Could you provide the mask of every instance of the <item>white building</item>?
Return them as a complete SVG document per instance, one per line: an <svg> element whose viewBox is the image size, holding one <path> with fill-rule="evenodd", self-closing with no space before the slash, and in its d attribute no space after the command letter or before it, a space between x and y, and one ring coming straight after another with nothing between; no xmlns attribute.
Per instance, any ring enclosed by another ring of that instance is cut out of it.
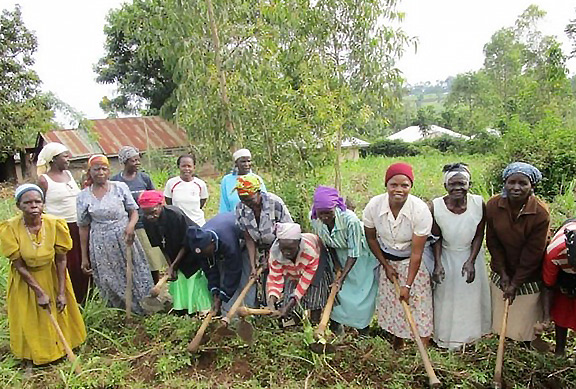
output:
<svg viewBox="0 0 576 389"><path fill-rule="evenodd" d="M441 136L446 135L457 138L468 140L470 139L470 137L436 125L431 125L426 133L424 133L421 131L419 126L411 126L406 128L387 137L387 139L392 140L400 140L411 143L425 139L435 138Z"/></svg>

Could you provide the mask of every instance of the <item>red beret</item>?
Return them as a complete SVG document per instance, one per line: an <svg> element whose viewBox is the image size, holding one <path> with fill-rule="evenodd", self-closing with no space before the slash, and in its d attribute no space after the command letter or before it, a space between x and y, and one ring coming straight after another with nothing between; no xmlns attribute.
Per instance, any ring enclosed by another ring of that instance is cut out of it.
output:
<svg viewBox="0 0 576 389"><path fill-rule="evenodd" d="M413 185L414 179L414 175L413 171L412 166L406 163L400 162L399 163L395 163L389 166L386 172L385 179L385 185L393 177L397 175L403 175L409 178Z"/></svg>
<svg viewBox="0 0 576 389"><path fill-rule="evenodd" d="M141 208L151 208L164 203L164 196L162 192L155 190L148 190L141 193L138 199L138 202Z"/></svg>

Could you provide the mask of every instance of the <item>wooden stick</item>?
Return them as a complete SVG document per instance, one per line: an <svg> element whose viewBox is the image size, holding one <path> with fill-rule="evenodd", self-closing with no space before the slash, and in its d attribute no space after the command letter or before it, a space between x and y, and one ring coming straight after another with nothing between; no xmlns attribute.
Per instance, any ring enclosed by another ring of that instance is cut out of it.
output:
<svg viewBox="0 0 576 389"><path fill-rule="evenodd" d="M325 306L322 313L321 320L317 328L314 333L315 337L319 337L323 336L329 321L335 299L337 294L339 290L338 286L335 281L332 285L330 294L328 298ZM337 271L336 280L338 280L342 272Z"/></svg>
<svg viewBox="0 0 576 389"><path fill-rule="evenodd" d="M161 289L168 280L170 276L170 274L165 274L150 291L150 296L153 297L157 297L160 293Z"/></svg>
<svg viewBox="0 0 576 389"><path fill-rule="evenodd" d="M493 384L495 388L502 388L502 373L504 350L506 333L507 329L508 316L510 303L509 304L509 299L505 299L504 311L502 319L501 329L499 338L499 342L496 361L495 369L494 373Z"/></svg>
<svg viewBox="0 0 576 389"><path fill-rule="evenodd" d="M127 263L126 270L126 284L125 297L126 315L126 319L130 319L132 314L132 290L133 280L132 278L133 274L132 249L132 245L127 245L126 250L126 259Z"/></svg>
<svg viewBox="0 0 576 389"><path fill-rule="evenodd" d="M226 316L222 321L227 325L231 320L234 316L237 310L243 303L245 297L249 290L263 271L263 265L258 269L255 277L251 277L245 286L228 312Z"/></svg>
<svg viewBox="0 0 576 389"><path fill-rule="evenodd" d="M77 374L80 374L82 371L80 366L77 362L77 358L73 351L66 340L62 331L54 315L50 309L47 309L48 314L51 322L66 352L68 360L74 365L74 369Z"/></svg>
<svg viewBox="0 0 576 389"><path fill-rule="evenodd" d="M192 340L187 347L188 352L196 352L201 344L203 336L207 328L215 313L214 311L210 311L209 313L204 319L194 338Z"/></svg>
<svg viewBox="0 0 576 389"><path fill-rule="evenodd" d="M280 313L276 310L273 310L265 308L256 309L243 306L242 306L238 308L237 312L239 316L261 315L273 315L271 314Z"/></svg>
<svg viewBox="0 0 576 389"><path fill-rule="evenodd" d="M441 383L440 382L436 375L430 360L425 346L422 341L414 320L409 306L407 302L401 299L401 304L403 308L406 318L410 326L411 331L418 348L421 357L426 371L429 378L429 383L430 387L439 387ZM394 284L398 298L400 298L400 287L398 283L398 279L396 277L394 280Z"/></svg>

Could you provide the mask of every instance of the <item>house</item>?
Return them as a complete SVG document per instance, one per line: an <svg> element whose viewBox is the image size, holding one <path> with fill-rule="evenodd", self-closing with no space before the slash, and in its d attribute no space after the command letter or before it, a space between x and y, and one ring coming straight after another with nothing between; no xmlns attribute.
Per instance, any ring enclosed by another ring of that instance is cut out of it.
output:
<svg viewBox="0 0 576 389"><path fill-rule="evenodd" d="M343 158L349 160L353 160L355 161L359 159L360 155L360 150L369 147L370 143L355 137L348 137L343 139L341 143L341 147L343 154Z"/></svg>
<svg viewBox="0 0 576 389"><path fill-rule="evenodd" d="M117 156L118 150L123 146L128 145L136 147L143 153L155 150L161 150L166 153L179 153L188 149L189 142L186 132L181 128L157 116L139 117L117 118L90 120L88 128L64 129L51 131L43 134L39 134L36 149L38 153L46 143L53 142L61 143L68 147L71 154L70 163L70 169L77 179L81 175L89 157L94 154L104 154L109 158L112 171L117 171L121 169Z"/></svg>
<svg viewBox="0 0 576 389"><path fill-rule="evenodd" d="M387 139L392 140L403 140L401 141L412 143L420 140L434 138L446 135L457 138L468 140L470 139L470 137L436 125L431 125L427 131L423 132L419 126L411 126L406 128L387 137Z"/></svg>

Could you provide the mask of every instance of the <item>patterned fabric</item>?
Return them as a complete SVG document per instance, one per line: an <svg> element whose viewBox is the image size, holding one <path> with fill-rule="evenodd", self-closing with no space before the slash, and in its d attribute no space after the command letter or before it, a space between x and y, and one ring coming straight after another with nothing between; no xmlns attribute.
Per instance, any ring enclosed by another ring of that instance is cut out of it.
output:
<svg viewBox="0 0 576 389"><path fill-rule="evenodd" d="M140 155L139 151L137 148L130 146L123 146L118 152L118 159L120 163L125 164L128 160L129 159Z"/></svg>
<svg viewBox="0 0 576 389"><path fill-rule="evenodd" d="M267 295L279 298L284 290L286 278L298 281L292 296L299 302L306 293L317 271L320 259L321 244L318 236L306 233L302 235L300 246L300 250L294 262L284 258L280 251L278 241L275 242L270 251L269 264L269 272L267 282Z"/></svg>
<svg viewBox="0 0 576 389"><path fill-rule="evenodd" d="M550 261L557 266L563 271L570 274L576 274L576 269L569 262L567 252L565 232L566 229L576 231L576 220L563 225L554 236L548 245L546 254L545 261Z"/></svg>
<svg viewBox="0 0 576 389"><path fill-rule="evenodd" d="M523 174L529 178L530 182L534 185L541 181L542 175L540 171L535 167L527 163L521 162L513 162L506 167L502 173L502 177L504 181L509 177L514 174L519 173Z"/></svg>
<svg viewBox="0 0 576 389"><path fill-rule="evenodd" d="M236 168L230 173L223 177L220 183L220 194L219 213L234 212L237 204L240 202L240 197L239 199L238 193L234 188L236 184L238 175ZM261 176L256 176L260 179L261 185L261 192L267 192L264 182ZM257 175L251 172L247 174Z"/></svg>
<svg viewBox="0 0 576 389"><path fill-rule="evenodd" d="M260 191L262 184L258 176L250 174L246 174L248 175L238 176L236 185L234 188L240 196L245 195L250 195Z"/></svg>
<svg viewBox="0 0 576 389"><path fill-rule="evenodd" d="M123 237L128 221L128 211L137 209L137 205L132 196L126 184L120 182L108 181L109 189L101 199L97 199L93 194L90 187L84 189L77 198L78 226L90 226L89 251L94 280L102 296L111 306L124 308L126 279L126 255L127 247ZM137 237L132 247L133 257L133 290L132 288L133 302L132 310L136 313L144 313L138 302L148 294L153 284L148 264L142 247Z"/></svg>
<svg viewBox="0 0 576 389"><path fill-rule="evenodd" d="M294 222L286 206L281 198L271 193L261 192L262 209L260 215L260 222L258 223L252 209L240 202L236 208L236 223L242 232L247 232L258 246L271 246L276 238L275 231L275 225L279 222Z"/></svg>
<svg viewBox="0 0 576 389"><path fill-rule="evenodd" d="M534 281L532 282L528 282L524 283L516 289L516 295L525 295L539 293L542 289L542 281ZM499 287L500 286L501 276L493 271L490 276L490 280Z"/></svg>

